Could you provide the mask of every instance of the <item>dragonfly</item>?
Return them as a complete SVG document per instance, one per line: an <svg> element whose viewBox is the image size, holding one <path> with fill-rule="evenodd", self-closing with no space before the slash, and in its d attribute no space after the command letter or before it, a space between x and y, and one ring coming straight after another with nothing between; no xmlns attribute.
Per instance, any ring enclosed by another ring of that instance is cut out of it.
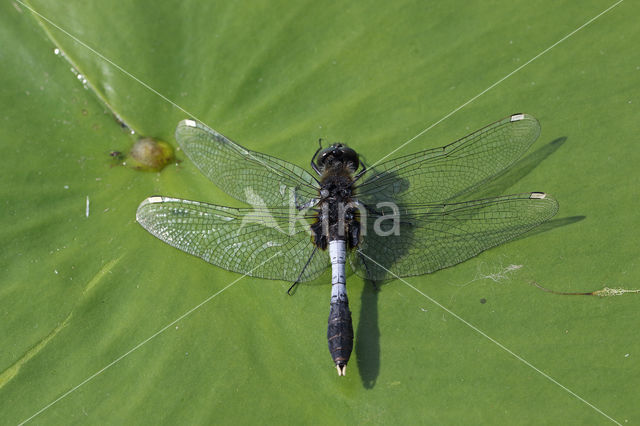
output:
<svg viewBox="0 0 640 426"><path fill-rule="evenodd" d="M175 137L182 150L203 174L225 192L248 206L235 208L164 196L151 196L138 205L136 221L154 236L174 247L224 269L253 277L286 281L295 284L314 280L331 266L331 294L327 333L329 350L339 375L344 377L353 346L354 335L346 288L347 262L356 275L375 283L398 278L426 274L455 265L520 235L553 217L558 210L558 202L545 192L530 192L459 202L459 197L477 188L508 168L524 154L540 134L540 123L528 114L512 114L443 147L424 150L367 167L355 150L339 142L317 149L310 162L312 173L287 161L245 148L205 125L192 119L183 120L177 126Z"/></svg>

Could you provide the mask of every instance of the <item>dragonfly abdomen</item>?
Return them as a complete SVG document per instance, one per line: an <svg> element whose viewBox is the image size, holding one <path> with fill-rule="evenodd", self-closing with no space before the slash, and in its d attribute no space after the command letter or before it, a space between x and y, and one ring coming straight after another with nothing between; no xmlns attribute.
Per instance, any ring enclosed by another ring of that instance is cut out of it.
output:
<svg viewBox="0 0 640 426"><path fill-rule="evenodd" d="M346 373L346 366L349 360L353 347L353 329L351 315L349 308L346 290L346 276L345 272L346 252L346 241L342 240L334 240L329 242L329 250L332 267L332 287L330 311L327 334L329 349L339 375L344 376Z"/></svg>

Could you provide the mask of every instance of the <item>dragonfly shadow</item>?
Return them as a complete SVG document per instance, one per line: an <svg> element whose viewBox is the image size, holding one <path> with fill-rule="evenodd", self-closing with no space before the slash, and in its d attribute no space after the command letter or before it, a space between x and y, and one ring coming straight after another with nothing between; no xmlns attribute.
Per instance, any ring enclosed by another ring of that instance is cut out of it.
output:
<svg viewBox="0 0 640 426"><path fill-rule="evenodd" d="M400 221L400 235L388 234L390 223L382 227L383 234L373 232L373 222L383 217L391 217L391 211L384 207L378 207L377 203L391 199L407 190L409 182L400 175L391 171L373 175L381 184L375 191L370 191L360 200L371 209L366 222L366 234L359 249L361 254L354 259L358 275L367 277L361 296L361 311L356 333L356 343L355 352L364 388L370 389L374 387L380 371L380 333L378 321L378 299L380 286L392 281L394 277L388 272L393 270L411 271L412 265L408 264L405 258L408 246L405 242L421 236L421 226L415 227L409 212L410 219ZM451 202L492 197L507 192L510 187L533 171L539 164L556 151L567 141L565 136L553 140L518 161L509 168L486 181L478 187L457 196ZM516 238L524 238L562 226L569 225L584 220L585 216L575 216L549 221ZM404 211L400 211L400 217L407 217ZM400 210L406 207L400 206Z"/></svg>
<svg viewBox="0 0 640 426"><path fill-rule="evenodd" d="M483 184L479 187L455 197L456 202L471 199L469 194L473 194L472 198L483 198L492 197L506 192L508 188L525 177L535 169L539 164L556 151L566 142L567 138L563 136L555 139L526 156L518 161L513 165L492 178L488 182Z"/></svg>
<svg viewBox="0 0 640 426"><path fill-rule="evenodd" d="M518 240L531 237L531 236L546 232L563 226L571 225L586 219L586 216L581 215L577 216L574 216L562 218L554 219L537 226L537 227L513 239L512 241Z"/></svg>
<svg viewBox="0 0 640 426"><path fill-rule="evenodd" d="M364 387L370 389L374 387L380 370L380 332L378 324L378 304L379 288L377 284L369 280L365 280L365 284L361 296L361 310L356 333L356 342L355 351L361 378Z"/></svg>
<svg viewBox="0 0 640 426"><path fill-rule="evenodd" d="M567 137L563 136L555 139L518 161L511 167L502 172L495 177L488 183L483 185L478 189L470 191L475 199L477 197L481 198L493 196L497 194L503 193L512 185L526 176L536 168L539 164L556 151L566 142ZM525 233L513 239L513 241L526 238L549 231L556 228L573 224L586 219L586 216L579 215L569 217L553 219L544 223ZM469 199L469 193L465 193L460 198Z"/></svg>

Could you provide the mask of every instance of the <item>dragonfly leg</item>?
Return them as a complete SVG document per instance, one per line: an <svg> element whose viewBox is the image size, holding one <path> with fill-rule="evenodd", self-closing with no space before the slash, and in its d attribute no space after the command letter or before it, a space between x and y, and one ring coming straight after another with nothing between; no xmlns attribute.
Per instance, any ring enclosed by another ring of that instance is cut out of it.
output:
<svg viewBox="0 0 640 426"><path fill-rule="evenodd" d="M319 168L315 162L315 160L318 154L322 149L322 140L320 137L319 142L319 147L314 154L311 160L311 164L310 162L312 168L319 176L322 175L322 174Z"/></svg>
<svg viewBox="0 0 640 426"><path fill-rule="evenodd" d="M356 174L354 178L354 182L355 182L368 170L361 158L359 162L360 163L361 171Z"/></svg>
<svg viewBox="0 0 640 426"><path fill-rule="evenodd" d="M354 221L349 224L348 229L348 244L349 248L354 248L359 244L360 240L360 224L358 221Z"/></svg>
<svg viewBox="0 0 640 426"><path fill-rule="evenodd" d="M310 263L316 252L318 247L314 245L314 248L310 256L298 277L296 280L290 287L287 291L288 295L292 296L294 292L291 291L299 284L299 283L306 269Z"/></svg>

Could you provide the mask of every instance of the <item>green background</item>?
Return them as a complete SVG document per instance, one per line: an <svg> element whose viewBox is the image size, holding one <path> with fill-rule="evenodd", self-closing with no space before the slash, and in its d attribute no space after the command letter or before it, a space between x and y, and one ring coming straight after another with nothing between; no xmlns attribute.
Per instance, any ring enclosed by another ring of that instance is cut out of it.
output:
<svg viewBox="0 0 640 426"><path fill-rule="evenodd" d="M114 166L110 151L127 151L135 139L112 117L115 112L140 135L158 137L176 145L172 134L178 121L192 115L248 148L274 155L306 167L319 139L346 141L371 163L397 147L613 4L607 1L409 2L202 2L181 0L157 2L30 2L35 9L187 111L183 112L11 0L0 4L0 141L2 149L0 216L0 424L14 424L27 419L70 390L76 389L32 419L36 424L277 423L606 423L608 419L399 281L388 282L376 292L356 276L348 276L357 344L345 378L337 377L325 343L330 274L286 296L289 283L244 278L150 340L152 335L239 277L161 243L135 223L136 206L147 196L158 194L228 205L239 205L206 180L179 151L180 163L155 174ZM539 230L447 270L407 281L621 423L639 423L640 353L638 295L605 298L555 296L530 286L531 280L561 291L589 291L605 287L639 288L638 230L640 98L640 6L627 0L403 148L401 154L443 145L513 112L526 112L539 118L543 132L528 156L481 193L491 195L529 191L548 191L560 201L559 216ZM86 76L88 89L69 68ZM522 268L498 276L512 264ZM56 46L67 56L54 55Z"/></svg>

